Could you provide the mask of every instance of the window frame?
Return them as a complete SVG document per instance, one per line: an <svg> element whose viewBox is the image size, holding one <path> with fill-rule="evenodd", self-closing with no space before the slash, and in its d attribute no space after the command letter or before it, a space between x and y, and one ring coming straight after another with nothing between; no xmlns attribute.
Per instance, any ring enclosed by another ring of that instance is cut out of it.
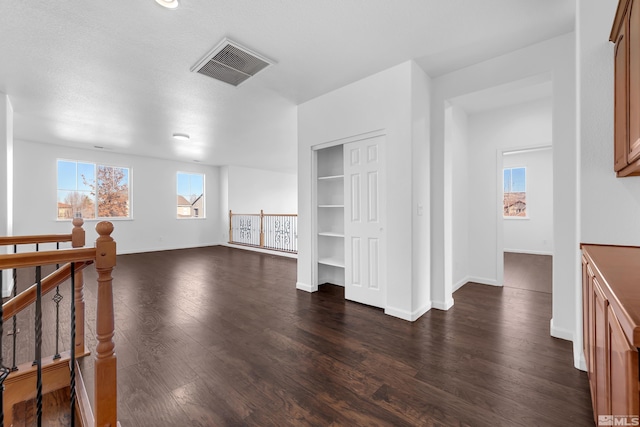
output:
<svg viewBox="0 0 640 427"><path fill-rule="evenodd" d="M175 177L176 177L175 185L176 193L176 220L202 220L206 219L206 215L207 211L206 206L206 174L203 172L176 171ZM192 176L195 175L202 177L202 193L191 205L193 208L193 205L197 200L201 198L202 202L201 206L194 208L198 215L194 217L192 209L191 216L180 216L177 209L178 208L177 199L178 196L182 196L178 192L179 178L178 178L180 174Z"/></svg>
<svg viewBox="0 0 640 427"><path fill-rule="evenodd" d="M124 166L101 163L93 161L80 160L64 158L56 158L56 221L73 221L74 213L71 218L60 218L58 215L59 212L57 207L59 191L74 191L70 190L60 189L59 182L59 162L80 163L93 165L95 183L96 187L95 194L92 198L94 205L94 218L82 218L86 221L125 221L134 219L133 212L133 172L131 166ZM105 217L99 216L98 193L97 189L98 171L99 167L127 169L128 205L128 215L117 217ZM78 178L76 175L76 183Z"/></svg>
<svg viewBox="0 0 640 427"><path fill-rule="evenodd" d="M528 203L528 174L526 166L514 166L512 167L503 167L502 172L502 218L506 220L530 220L530 211ZM522 169L524 172L524 184L525 202L526 206L525 211L525 216L505 216L504 211L504 200L506 192L505 191L505 172L509 170L513 171L515 169Z"/></svg>

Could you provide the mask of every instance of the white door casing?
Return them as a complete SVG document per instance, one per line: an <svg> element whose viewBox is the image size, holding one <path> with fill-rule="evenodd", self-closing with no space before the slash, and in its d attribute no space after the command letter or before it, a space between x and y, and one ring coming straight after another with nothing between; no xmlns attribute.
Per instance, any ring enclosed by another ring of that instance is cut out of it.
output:
<svg viewBox="0 0 640 427"><path fill-rule="evenodd" d="M372 138L344 144L345 245L345 299L382 308L386 308L386 260L385 217L386 210L384 185L385 185L384 163L385 155L385 136L379 136Z"/></svg>

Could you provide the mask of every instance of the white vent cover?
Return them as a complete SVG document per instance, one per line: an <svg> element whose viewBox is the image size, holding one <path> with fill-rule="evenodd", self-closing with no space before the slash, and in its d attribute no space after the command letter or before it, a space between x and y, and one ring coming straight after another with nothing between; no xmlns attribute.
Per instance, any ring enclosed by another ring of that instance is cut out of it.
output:
<svg viewBox="0 0 640 427"><path fill-rule="evenodd" d="M226 38L211 51L201 60L191 68L191 72L197 72L232 85L237 86L274 62Z"/></svg>

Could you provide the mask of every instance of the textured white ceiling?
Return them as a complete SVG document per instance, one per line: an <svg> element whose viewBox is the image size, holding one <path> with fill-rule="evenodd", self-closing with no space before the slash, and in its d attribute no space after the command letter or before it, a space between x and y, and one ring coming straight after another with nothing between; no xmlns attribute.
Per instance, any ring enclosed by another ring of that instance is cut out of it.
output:
<svg viewBox="0 0 640 427"><path fill-rule="evenodd" d="M0 91L9 95L15 109L15 138L82 147L104 146L114 151L219 165L230 164L287 171L296 171L296 105L410 59L415 59L432 77L573 30L575 0L281 0L277 1L241 0L182 0L178 10L165 10L153 0L69 1L0 1ZM188 71L191 67L225 36L278 62L237 88ZM172 132L190 133L192 141L180 144L171 139Z"/></svg>

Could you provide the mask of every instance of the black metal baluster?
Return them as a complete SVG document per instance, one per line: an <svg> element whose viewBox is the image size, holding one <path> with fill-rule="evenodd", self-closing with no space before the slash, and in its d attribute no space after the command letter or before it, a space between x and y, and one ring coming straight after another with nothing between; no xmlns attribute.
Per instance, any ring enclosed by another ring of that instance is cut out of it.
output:
<svg viewBox="0 0 640 427"><path fill-rule="evenodd" d="M12 332L12 357L13 361L11 371L18 371L16 358L17 348L17 333L19 332L17 328L17 315L14 315L12 321L13 319ZM17 270L15 267L13 270L13 282L12 297L16 298L17 292ZM17 245L14 245L14 254L17 253Z"/></svg>
<svg viewBox="0 0 640 427"><path fill-rule="evenodd" d="M34 356L34 360L32 364L32 366L36 366L38 365L37 346L37 341L36 343L36 347L35 351L36 355ZM36 267L36 284L38 281L38 268L40 268L41 267ZM39 250L39 243L36 243L35 246L35 251L38 252Z"/></svg>
<svg viewBox="0 0 640 427"><path fill-rule="evenodd" d="M4 366L3 360L2 353L3 317L3 311L2 304L0 304L0 427L4 427L4 408L3 404L4 386L4 382L8 375L10 370ZM3 281L3 272L4 271L0 270L0 289L2 289Z"/></svg>
<svg viewBox="0 0 640 427"><path fill-rule="evenodd" d="M59 286L57 286L55 295L52 298L56 305L56 337L55 350L55 354L53 358L55 360L61 358L59 351L59 305L63 298L63 297L59 292ZM56 250L60 250L59 243L58 241L56 244ZM56 264L56 269L59 269L59 264Z"/></svg>
<svg viewBox="0 0 640 427"><path fill-rule="evenodd" d="M36 313L35 317L36 345L36 358L35 362L37 367L37 394L36 398L37 402L37 426L41 427L42 423L42 363L41 359L42 331L42 294L41 271L41 266L36 266Z"/></svg>
<svg viewBox="0 0 640 427"><path fill-rule="evenodd" d="M71 421L71 427L75 427L75 410L76 392L75 349L76 322L75 299L73 296L75 293L75 263L71 262L71 267L71 309L70 307L71 315L71 327L70 372L70 399Z"/></svg>

